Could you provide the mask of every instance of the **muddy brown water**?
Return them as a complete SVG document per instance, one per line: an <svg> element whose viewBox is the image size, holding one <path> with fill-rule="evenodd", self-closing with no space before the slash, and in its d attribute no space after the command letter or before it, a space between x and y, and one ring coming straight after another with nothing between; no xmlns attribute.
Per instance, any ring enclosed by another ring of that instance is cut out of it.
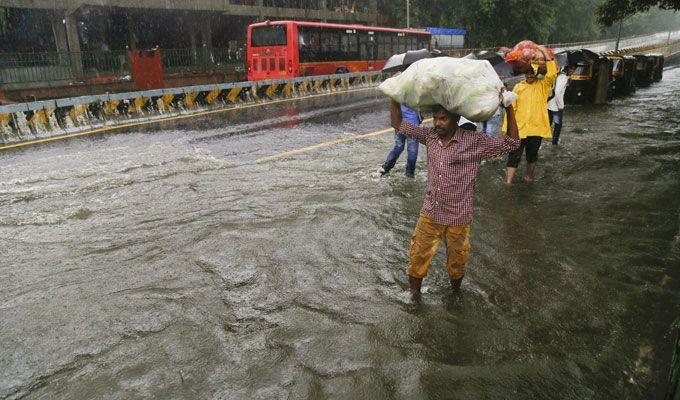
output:
<svg viewBox="0 0 680 400"><path fill-rule="evenodd" d="M504 160L489 161L481 167L476 191L472 257L461 294L449 293L442 250L434 259L420 306L409 303L405 275L408 246L425 190L425 149L421 151L415 180L404 178L404 158L390 176L381 179L376 172L392 144L392 134L339 144L265 163L254 163L260 157L387 127L387 104L374 90L244 110L3 152L0 156L0 398L37 398L374 399L633 399L662 397L675 336L670 329L680 304L680 69L667 70L663 82L602 107L568 107L561 146L543 145L535 184L503 185Z"/></svg>

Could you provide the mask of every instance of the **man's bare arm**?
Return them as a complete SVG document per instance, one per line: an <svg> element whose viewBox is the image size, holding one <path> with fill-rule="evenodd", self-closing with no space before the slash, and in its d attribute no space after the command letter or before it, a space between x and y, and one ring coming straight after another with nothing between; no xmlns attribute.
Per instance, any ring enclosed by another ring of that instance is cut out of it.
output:
<svg viewBox="0 0 680 400"><path fill-rule="evenodd" d="M520 139L518 127L516 121L514 109L512 105L505 108L507 119L507 134L510 138L515 139Z"/></svg>
<svg viewBox="0 0 680 400"><path fill-rule="evenodd" d="M401 108L400 104L392 100L390 104L390 119L391 125L398 133L402 120L402 115Z"/></svg>

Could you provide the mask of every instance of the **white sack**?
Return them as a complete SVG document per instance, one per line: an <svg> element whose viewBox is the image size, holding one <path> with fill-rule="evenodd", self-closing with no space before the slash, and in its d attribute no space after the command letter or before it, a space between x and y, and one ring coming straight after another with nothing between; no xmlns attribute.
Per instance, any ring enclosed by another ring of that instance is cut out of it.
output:
<svg viewBox="0 0 680 400"><path fill-rule="evenodd" d="M472 121L485 121L493 116L501 103L505 106L513 103L517 97L513 92L506 92L501 97L501 91L503 84L491 65L488 61L446 57L423 59L414 63L399 75L386 80L378 87L382 92L400 104L422 111L430 110L436 103L444 106L447 110L455 114L460 115Z"/></svg>

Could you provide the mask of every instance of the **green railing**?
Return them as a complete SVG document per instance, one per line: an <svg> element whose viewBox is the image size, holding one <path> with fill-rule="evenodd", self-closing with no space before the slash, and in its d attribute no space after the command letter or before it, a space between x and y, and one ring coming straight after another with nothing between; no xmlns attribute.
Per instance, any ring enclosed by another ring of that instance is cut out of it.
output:
<svg viewBox="0 0 680 400"><path fill-rule="evenodd" d="M127 51L99 51L95 52L63 53L54 52L50 53L0 53L0 84L8 84L68 82L88 81L98 77L106 78L111 80L124 79L130 75L129 56ZM175 49L161 49L164 73L168 74L179 73L203 73L240 71L242 67L243 52L231 50L227 48L217 48L209 49L202 47L195 50L189 48Z"/></svg>

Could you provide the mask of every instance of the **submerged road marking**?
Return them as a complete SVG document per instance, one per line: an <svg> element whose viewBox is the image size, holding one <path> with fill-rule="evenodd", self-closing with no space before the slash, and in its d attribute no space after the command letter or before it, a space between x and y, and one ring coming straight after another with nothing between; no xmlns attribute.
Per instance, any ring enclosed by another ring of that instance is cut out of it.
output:
<svg viewBox="0 0 680 400"><path fill-rule="evenodd" d="M277 159L300 154L316 149L330 146L332 145L351 141L369 137L378 136L393 131L393 128L390 128L363 134L359 134L343 138L333 140L298 149L275 154L270 156L263 157L256 160L256 163L261 163L270 161ZM432 118L429 118L422 121L422 123L432 122Z"/></svg>
<svg viewBox="0 0 680 400"><path fill-rule="evenodd" d="M297 101L315 98L340 94L371 90L377 89L377 85L376 87L361 88L338 92L317 94L302 97L276 100L269 101L265 103L249 104L239 106L199 112L195 113L135 122L117 125L107 126L86 131L67 134L6 145L0 146L0 151L15 148L23 147L36 144L88 135L126 128L184 119L225 112L288 102Z"/></svg>

